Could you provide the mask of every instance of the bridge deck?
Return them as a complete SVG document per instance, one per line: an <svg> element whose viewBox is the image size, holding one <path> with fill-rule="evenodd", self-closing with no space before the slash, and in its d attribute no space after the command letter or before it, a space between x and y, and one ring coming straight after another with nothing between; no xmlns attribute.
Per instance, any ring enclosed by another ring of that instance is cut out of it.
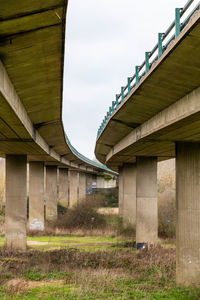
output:
<svg viewBox="0 0 200 300"><path fill-rule="evenodd" d="M47 163L56 163L85 169L90 167L109 170L100 165L96 164L74 152L70 145L66 140L62 120L63 76L65 32L67 0L49 0L41 1L37 0L21 1L7 0L0 3L0 59L2 63L0 67L1 88L0 93L1 108L0 109L0 156L7 154L27 154L29 160L44 161Z"/></svg>
<svg viewBox="0 0 200 300"><path fill-rule="evenodd" d="M195 116L189 117L187 114L187 120L185 120L184 127L180 123L179 133L174 131L176 127L169 127L166 121L165 139L163 136L162 141L156 141L155 134L143 140L141 136L141 125L144 128L147 121L154 117L154 123L156 122L158 114L196 89L200 86L200 13L198 10L192 17L189 22L178 37L168 47L164 53L141 80L138 86L133 89L131 93L119 107L111 118L99 137L96 144L95 154L100 161L107 164L111 167L117 169L122 163L131 162L135 162L135 155L154 155L164 159L170 157L174 157L174 140L185 140L184 136L181 132L187 131L187 140L194 141L188 137L192 131L195 135L194 129L199 130L198 121L199 116L197 111ZM177 109L170 112L172 117L174 113L173 123L179 120L176 117ZM187 112L187 105L181 108ZM196 140L200 137L196 135Z"/></svg>

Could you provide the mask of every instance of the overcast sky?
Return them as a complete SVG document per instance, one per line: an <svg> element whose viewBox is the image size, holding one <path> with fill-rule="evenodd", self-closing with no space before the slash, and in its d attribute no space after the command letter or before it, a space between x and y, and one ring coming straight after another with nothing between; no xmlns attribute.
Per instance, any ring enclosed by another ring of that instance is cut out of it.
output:
<svg viewBox="0 0 200 300"><path fill-rule="evenodd" d="M120 92L121 86L126 85L127 77L133 75L135 66L140 64L144 59L145 51L150 51L157 42L157 34L166 30L175 17L175 7L183 7L186 2L186 0L114 0L69 0L67 16L67 25L65 59L64 94L63 118L65 130L73 145L79 152L92 159L94 158L94 150L97 132L99 126L113 100L115 100L115 94Z"/></svg>

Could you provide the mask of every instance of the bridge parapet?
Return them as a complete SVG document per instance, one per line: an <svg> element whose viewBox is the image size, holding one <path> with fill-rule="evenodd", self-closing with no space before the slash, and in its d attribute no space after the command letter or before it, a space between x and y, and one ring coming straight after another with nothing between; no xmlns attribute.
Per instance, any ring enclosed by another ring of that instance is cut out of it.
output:
<svg viewBox="0 0 200 300"><path fill-rule="evenodd" d="M129 96L134 88L139 84L142 78L150 73L152 67L164 53L168 47L173 41L177 39L195 13L200 10L200 1L189 0L183 8L175 8L175 19L167 29L164 33L158 33L158 42L151 51L145 52L145 59L140 65L135 67L135 71L134 76L128 77L126 86L121 87L121 93L117 94L116 95L115 101L112 101L112 105L109 108L101 124L98 129L97 136L97 140L101 134L112 116L113 116L120 106L123 105L125 98Z"/></svg>

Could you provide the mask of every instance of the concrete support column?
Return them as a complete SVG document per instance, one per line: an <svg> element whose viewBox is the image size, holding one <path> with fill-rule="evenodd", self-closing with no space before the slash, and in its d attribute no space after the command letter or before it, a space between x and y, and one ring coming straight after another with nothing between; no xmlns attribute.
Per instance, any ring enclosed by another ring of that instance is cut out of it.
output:
<svg viewBox="0 0 200 300"><path fill-rule="evenodd" d="M141 243L156 244L158 236L158 217L157 194L157 157L137 157L137 181L136 179L137 184L136 191L137 198L136 231L136 242Z"/></svg>
<svg viewBox="0 0 200 300"><path fill-rule="evenodd" d="M30 230L39 230L43 231L44 229L44 164L41 162L30 162L29 165L29 226Z"/></svg>
<svg viewBox="0 0 200 300"><path fill-rule="evenodd" d="M52 220L56 220L57 218L57 203L58 199L57 184L57 166L46 166L46 191L45 195L46 201L46 220L50 221Z"/></svg>
<svg viewBox="0 0 200 300"><path fill-rule="evenodd" d="M119 203L119 216L122 217L123 217L123 167L120 167L119 170L119 189L118 193Z"/></svg>
<svg viewBox="0 0 200 300"><path fill-rule="evenodd" d="M132 163L134 164L124 164L123 169L123 210L122 210L124 226L129 224L135 226L136 224L136 164ZM121 182L121 177L120 180Z"/></svg>
<svg viewBox="0 0 200 300"><path fill-rule="evenodd" d="M86 200L86 174L81 172L79 174L79 201L83 201Z"/></svg>
<svg viewBox="0 0 200 300"><path fill-rule="evenodd" d="M69 175L69 206L72 207L78 203L78 172L74 170L70 170Z"/></svg>
<svg viewBox="0 0 200 300"><path fill-rule="evenodd" d="M5 210L6 228L5 232L6 240L6 248L10 249L26 251L26 234L27 212L27 155L6 155L6 212Z"/></svg>
<svg viewBox="0 0 200 300"><path fill-rule="evenodd" d="M59 193L58 200L61 205L65 207L68 207L68 203L69 199L68 194L68 169L64 168L59 168Z"/></svg>
<svg viewBox="0 0 200 300"><path fill-rule="evenodd" d="M176 270L176 280L178 285L190 286L193 285L200 286L200 143L176 143L176 184L177 218L177 231L176 235L177 239L176 248L177 253Z"/></svg>
<svg viewBox="0 0 200 300"><path fill-rule="evenodd" d="M98 176L97 174L97 188L104 188L104 176L102 175L103 176Z"/></svg>

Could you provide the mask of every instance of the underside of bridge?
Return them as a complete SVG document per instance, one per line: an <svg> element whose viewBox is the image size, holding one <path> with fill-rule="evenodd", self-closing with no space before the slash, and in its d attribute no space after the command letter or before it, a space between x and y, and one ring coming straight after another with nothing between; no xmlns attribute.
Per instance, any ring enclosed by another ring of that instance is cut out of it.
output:
<svg viewBox="0 0 200 300"><path fill-rule="evenodd" d="M144 74L120 104L113 109L109 119L103 122L98 133L95 152L97 158L111 168L119 171L119 190L120 214L123 218L124 223L129 222L136 227L136 240L138 247L144 247L148 244L156 244L158 235L157 177L157 161L176 157L176 204L177 210L176 227L176 284L188 286L193 285L199 286L200 282L200 195L199 187L200 183L200 9L199 5L195 12L191 14L186 25L176 37L172 40L164 51ZM186 5L190 4L194 1L188 1ZM173 25L177 27L177 19Z"/></svg>
<svg viewBox="0 0 200 300"><path fill-rule="evenodd" d="M131 93L119 107L109 121L97 140L95 152L98 159L113 169L117 170L124 163L135 163L137 156L157 156L159 160L162 160L175 157L175 141L184 141L195 142L200 141L200 126L199 94L200 78L199 74L200 64L200 13L198 10L176 40L172 41L158 61L154 63L149 72L141 79L139 84L133 89Z"/></svg>
<svg viewBox="0 0 200 300"><path fill-rule="evenodd" d="M98 172L101 168L101 164L96 164L81 155L72 147L65 134L62 121L63 83L66 15L68 0L48 0L44 1L34 0L17 2L13 0L1 1L0 20L1 25L0 34L0 74L1 82L0 99L1 103L0 126L0 156L5 157L5 154L26 154L28 161L43 161L47 164L56 164L69 167Z"/></svg>
<svg viewBox="0 0 200 300"><path fill-rule="evenodd" d="M27 202L27 195L29 199L29 229L44 230L44 204L47 220L55 220L57 216L57 206L58 202L66 207L76 205L80 199L85 199L86 193L86 178L90 173L94 174L96 182L98 173L103 177L105 172L113 176L117 174L101 164L92 161L82 155L73 147L64 131L62 119L63 87L63 78L65 39L66 15L68 0L25 0L21 1L3 0L0 4L0 156L6 158L6 247L12 249L26 250ZM29 187L27 183L29 179Z"/></svg>

